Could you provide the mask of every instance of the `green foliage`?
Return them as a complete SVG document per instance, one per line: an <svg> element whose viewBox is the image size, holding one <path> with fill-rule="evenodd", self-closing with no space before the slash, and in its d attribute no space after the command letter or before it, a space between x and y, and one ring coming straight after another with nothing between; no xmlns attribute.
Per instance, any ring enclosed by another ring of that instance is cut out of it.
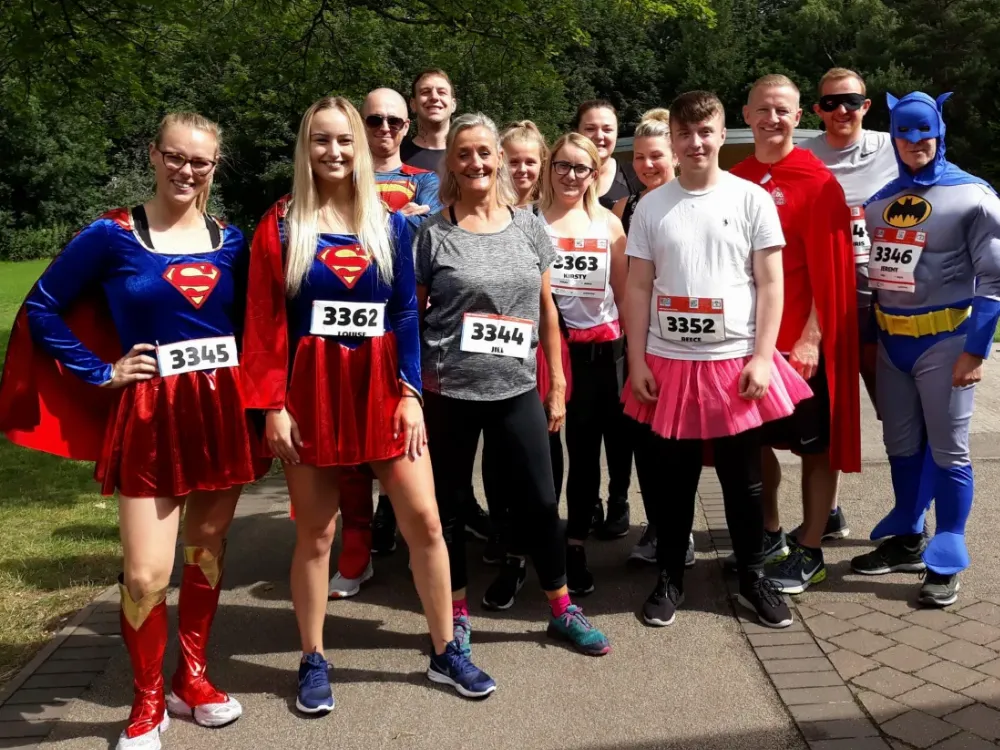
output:
<svg viewBox="0 0 1000 750"><path fill-rule="evenodd" d="M725 102L730 127L742 126L740 111L750 82L766 72L787 72L802 87L807 127L818 123L808 110L818 77L833 64L853 67L866 76L874 103L868 124L885 127L884 92L902 94L919 86L935 94L953 88L957 95L947 104L950 154L959 164L997 182L1000 177L1000 73L993 53L1000 45L1000 0L803 0L476 0L244 0L236 3L223 0L8 0L0 23L0 259L32 257L54 253L71 232L111 207L143 201L152 187L146 149L160 118L169 110L194 109L218 121L224 129L224 159L216 179L212 206L247 231L291 182L291 150L302 111L318 97L337 92L357 102L374 86L392 86L408 95L413 74L427 66L446 68L456 84L460 110L486 110L499 124L529 116L551 137L567 130L578 102L600 96L616 104L625 134L647 108L667 105L678 93L695 88L715 90Z"/></svg>

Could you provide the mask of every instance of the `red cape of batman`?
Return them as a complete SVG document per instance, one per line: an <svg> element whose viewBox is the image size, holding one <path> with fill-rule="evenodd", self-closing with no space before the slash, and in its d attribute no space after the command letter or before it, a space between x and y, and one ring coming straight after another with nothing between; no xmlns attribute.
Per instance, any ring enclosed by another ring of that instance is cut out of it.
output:
<svg viewBox="0 0 1000 750"><path fill-rule="evenodd" d="M759 185L769 173L772 177L762 186L774 195L777 188L789 205L778 207L786 240L786 252L803 252L822 333L821 346L830 393L831 427L830 457L832 468L846 472L860 472L860 416L859 371L855 270L849 211L842 189L826 166L809 151L796 147L787 157L774 164L763 164L752 155L730 170L733 174Z"/></svg>
<svg viewBox="0 0 1000 750"><path fill-rule="evenodd" d="M97 461L100 455L108 417L120 395L120 391L111 391L88 384L66 369L33 341L29 330L26 310L22 304L14 322L0 379L0 430L14 444L76 460ZM81 342L103 360L115 363L121 356L121 348L102 288L96 286L84 293L63 315L64 320ZM131 232L127 209L118 209L104 215Z"/></svg>

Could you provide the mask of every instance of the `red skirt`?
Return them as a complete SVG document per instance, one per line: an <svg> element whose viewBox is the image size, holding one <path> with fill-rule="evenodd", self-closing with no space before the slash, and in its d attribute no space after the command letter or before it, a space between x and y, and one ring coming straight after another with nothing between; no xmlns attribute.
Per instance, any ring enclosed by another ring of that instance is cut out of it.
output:
<svg viewBox="0 0 1000 750"><path fill-rule="evenodd" d="M302 445L297 450L302 463L315 466L350 466L395 458L406 453L402 433L393 439L393 419L402 395L399 379L395 335L388 333L383 336L369 338L353 350L332 339L309 335L301 339L296 350L287 397L287 409L298 425Z"/></svg>
<svg viewBox="0 0 1000 750"><path fill-rule="evenodd" d="M186 373L139 382L120 391L117 404L110 415L95 473L105 495L112 495L115 490L128 497L178 497L197 491L221 490L255 481L268 472L271 461L259 459L261 440L248 418L241 391L239 367Z"/></svg>

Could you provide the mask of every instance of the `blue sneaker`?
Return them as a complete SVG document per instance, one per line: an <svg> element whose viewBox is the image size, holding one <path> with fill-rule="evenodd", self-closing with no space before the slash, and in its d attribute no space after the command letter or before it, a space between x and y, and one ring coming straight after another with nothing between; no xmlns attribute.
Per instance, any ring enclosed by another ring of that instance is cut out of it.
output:
<svg viewBox="0 0 1000 750"><path fill-rule="evenodd" d="M301 712L312 715L323 713L328 713L334 709L335 703L328 674L329 664L317 651L307 655L305 659L300 665L298 677L299 685L298 695L296 701L296 708Z"/></svg>
<svg viewBox="0 0 1000 750"><path fill-rule="evenodd" d="M485 698L496 690L496 683L492 678L473 664L463 651L456 639L448 644L444 653L440 655L431 655L427 676L433 682L452 686L461 695L468 698Z"/></svg>
<svg viewBox="0 0 1000 750"><path fill-rule="evenodd" d="M466 659L471 659L471 625L469 617L465 615L453 615L453 622L454 640L458 645Z"/></svg>
<svg viewBox="0 0 1000 750"><path fill-rule="evenodd" d="M576 649L585 654L596 656L607 654L611 649L609 642L605 635L588 621L581 608L575 605L570 605L562 615L551 617L547 631L550 636L569 641Z"/></svg>

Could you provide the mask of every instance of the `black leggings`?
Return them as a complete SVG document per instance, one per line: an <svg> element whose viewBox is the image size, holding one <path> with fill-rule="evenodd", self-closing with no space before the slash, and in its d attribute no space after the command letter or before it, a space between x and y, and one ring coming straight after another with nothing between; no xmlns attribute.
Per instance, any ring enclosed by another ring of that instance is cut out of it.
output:
<svg viewBox="0 0 1000 750"><path fill-rule="evenodd" d="M624 338L613 342L594 344L569 344L574 386L572 396L567 404L566 435L569 470L566 487L568 516L567 535L569 539L582 540L588 537L595 504L600 502L601 467L600 454L603 439L609 467L609 502L627 502L632 460L632 448L629 424L623 413L620 399L624 377Z"/></svg>
<svg viewBox="0 0 1000 750"><path fill-rule="evenodd" d="M502 401L475 401L450 398L429 392L425 392L425 417L439 511L449 555L453 591L467 586L464 521L461 513L464 499L471 481L480 434L484 434L485 443L496 448L495 458L506 477L507 497L511 517L519 525L514 534L522 538L535 567L543 591L554 591L565 585L565 548L557 500L553 486L546 417L536 389Z"/></svg>
<svg viewBox="0 0 1000 750"><path fill-rule="evenodd" d="M666 439L656 435L648 425L633 422L637 471L640 488L653 513L651 520L658 528L657 562L660 569L667 571L675 581L682 580L686 552L695 510L695 499L703 461L703 440ZM711 440L716 471L722 486L727 523L740 571L762 565L763 518L761 492L761 437L759 428L731 436Z"/></svg>
<svg viewBox="0 0 1000 750"><path fill-rule="evenodd" d="M502 452L495 444L484 441L482 457L482 474L486 500L492 525L509 555L524 555L524 543L519 534L514 534L515 524L522 519L512 518L508 496L511 492ZM564 470L563 451L560 433L549 433L549 444L553 475L553 482L557 503L562 493L563 476Z"/></svg>

